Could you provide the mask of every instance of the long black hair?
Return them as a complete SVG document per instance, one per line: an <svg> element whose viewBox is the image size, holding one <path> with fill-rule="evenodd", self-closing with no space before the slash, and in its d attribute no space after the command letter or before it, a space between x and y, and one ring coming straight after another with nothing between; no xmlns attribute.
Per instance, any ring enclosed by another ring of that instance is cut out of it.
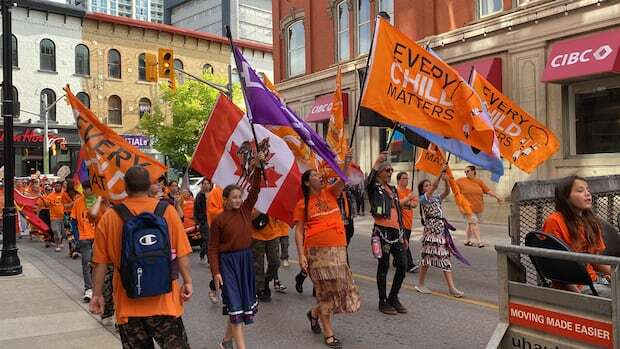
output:
<svg viewBox="0 0 620 349"><path fill-rule="evenodd" d="M601 228L598 219L591 209L587 209L582 211L576 208L570 201L570 195L575 181L579 180L587 182L584 178L577 176L570 176L561 180L555 188L555 209L562 214L569 231L570 236L573 241L588 249L593 246L596 246L597 242L601 235ZM584 237L578 232L582 227L584 231Z"/></svg>
<svg viewBox="0 0 620 349"><path fill-rule="evenodd" d="M304 221L307 222L308 214L308 205L310 193L310 188L309 184L305 184L310 181L309 180L311 175L311 173L316 170L310 169L305 171L302 175L301 180L301 187L304 198Z"/></svg>
<svg viewBox="0 0 620 349"><path fill-rule="evenodd" d="M418 187L419 197L421 198L424 194L424 190L423 188L426 182L430 182L431 181L427 179L423 179L418 183ZM425 223L425 222L421 204L419 204L418 207L419 207L419 211L421 223L424 227Z"/></svg>

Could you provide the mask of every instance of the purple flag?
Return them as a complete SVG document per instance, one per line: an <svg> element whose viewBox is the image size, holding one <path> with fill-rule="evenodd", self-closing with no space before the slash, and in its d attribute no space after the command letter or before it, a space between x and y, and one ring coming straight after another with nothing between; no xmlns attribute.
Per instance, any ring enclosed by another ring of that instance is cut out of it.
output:
<svg viewBox="0 0 620 349"><path fill-rule="evenodd" d="M264 125L284 126L293 128L303 141L337 173L343 180L347 180L347 178L338 165L335 155L327 143L306 123L275 96L270 90L266 88L261 80L255 71L244 58L239 50L233 46L233 51L242 86L246 102L247 110L246 112L251 122Z"/></svg>

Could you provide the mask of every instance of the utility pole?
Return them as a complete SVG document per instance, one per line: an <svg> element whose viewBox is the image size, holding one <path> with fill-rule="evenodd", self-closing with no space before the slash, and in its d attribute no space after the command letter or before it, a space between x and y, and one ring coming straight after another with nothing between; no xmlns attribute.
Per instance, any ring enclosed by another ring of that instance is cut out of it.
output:
<svg viewBox="0 0 620 349"><path fill-rule="evenodd" d="M14 5L13 0L2 0L1 4L3 49L2 52L3 66L2 97L3 101L2 105L2 109L4 136L4 186L5 206L3 210L3 226L2 224L3 238L2 249L0 257L0 276L18 275L22 273L22 267L18 256L16 244L16 211L14 201L15 154L13 140L14 98L12 76L12 42L11 9Z"/></svg>

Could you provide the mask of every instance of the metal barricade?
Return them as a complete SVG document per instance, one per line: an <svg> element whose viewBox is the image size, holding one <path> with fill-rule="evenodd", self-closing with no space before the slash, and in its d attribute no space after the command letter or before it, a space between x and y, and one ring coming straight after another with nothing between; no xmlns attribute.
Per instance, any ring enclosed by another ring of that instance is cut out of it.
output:
<svg viewBox="0 0 620 349"><path fill-rule="evenodd" d="M508 245L495 245L498 254L499 304L499 323L492 337L488 343L487 349L506 348L567 348L574 349L597 348L620 348L620 263L620 258L536 248ZM611 279L611 299L587 295L513 281L509 279L509 255L519 255L544 257L588 263L610 265L612 270Z"/></svg>
<svg viewBox="0 0 620 349"><path fill-rule="evenodd" d="M547 216L555 210L554 199L554 190L560 179L555 180L535 181L517 182L513 188L511 195L511 214L509 220L509 231L513 245L524 245L525 235L532 231L540 231ZM620 213L620 175L589 177L587 179L593 196L593 211L597 216L618 228L617 218ZM538 279L535 268L526 256L512 256L510 262L513 267L510 276L512 280L523 280L532 285L538 284ZM515 267L520 268L519 272L515 271ZM520 273L519 277L514 273Z"/></svg>

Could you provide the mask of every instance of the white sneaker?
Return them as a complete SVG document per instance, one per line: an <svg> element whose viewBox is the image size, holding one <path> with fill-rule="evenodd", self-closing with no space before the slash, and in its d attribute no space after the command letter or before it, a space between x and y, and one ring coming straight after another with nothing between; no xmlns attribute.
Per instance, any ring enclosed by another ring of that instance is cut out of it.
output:
<svg viewBox="0 0 620 349"><path fill-rule="evenodd" d="M202 257L201 259L200 257L200 261L199 264L202 265L207 265L208 263L208 261L206 257Z"/></svg>
<svg viewBox="0 0 620 349"><path fill-rule="evenodd" d="M464 296L464 292L458 289L454 288L450 290L449 291L450 295L456 298L462 298Z"/></svg>
<svg viewBox="0 0 620 349"><path fill-rule="evenodd" d="M111 326L115 324L114 316L108 316L110 317L102 318L101 320L101 324L104 326Z"/></svg>
<svg viewBox="0 0 620 349"><path fill-rule="evenodd" d="M91 301L93 292L92 293L92 289L89 289L85 291L83 298L84 303L89 303Z"/></svg>
<svg viewBox="0 0 620 349"><path fill-rule="evenodd" d="M210 290L208 294L208 296L210 300L213 304L217 304L219 301L218 294L217 296L217 291Z"/></svg>
<svg viewBox="0 0 620 349"><path fill-rule="evenodd" d="M289 261L288 259L284 259L283 261L282 259L282 266L285 267L289 267L290 265Z"/></svg>
<svg viewBox="0 0 620 349"><path fill-rule="evenodd" d="M56 247L55 250L55 252L61 252L61 247Z"/></svg>
<svg viewBox="0 0 620 349"><path fill-rule="evenodd" d="M414 288L415 288L415 290L423 294L431 294L432 292L432 291L424 286L419 285L421 286L416 285Z"/></svg>

